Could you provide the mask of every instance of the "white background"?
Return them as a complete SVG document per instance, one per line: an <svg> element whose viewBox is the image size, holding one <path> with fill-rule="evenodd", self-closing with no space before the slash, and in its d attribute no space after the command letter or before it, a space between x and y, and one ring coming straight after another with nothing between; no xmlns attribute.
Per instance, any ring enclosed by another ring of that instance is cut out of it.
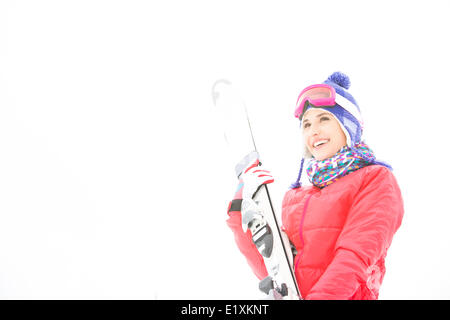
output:
<svg viewBox="0 0 450 320"><path fill-rule="evenodd" d="M352 82L350 90L359 103L365 119L367 141L380 159L390 162L404 195L405 217L388 253L386 277L380 292L380 299L450 299L450 252L448 189L449 90L450 54L448 39L450 2L446 1L408 1L397 1L175 1L1 1L0 6L0 299L51 299L177 299L260 298L256 279L235 245L226 223L226 208L236 184L212 110L211 87L216 79L228 78L238 85L247 103L260 154L277 181L271 188L278 212L282 196L297 174L301 153L299 126L292 114L297 95L304 86L325 80L334 70L348 73Z"/></svg>

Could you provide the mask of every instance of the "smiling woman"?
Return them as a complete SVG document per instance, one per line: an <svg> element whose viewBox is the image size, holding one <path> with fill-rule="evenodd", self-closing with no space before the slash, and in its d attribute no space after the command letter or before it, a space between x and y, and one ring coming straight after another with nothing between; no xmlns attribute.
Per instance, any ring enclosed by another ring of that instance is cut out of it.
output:
<svg viewBox="0 0 450 320"><path fill-rule="evenodd" d="M385 258L394 234L400 226L403 215L403 202L400 189L389 165L377 161L373 153L362 139L362 121L357 103L347 90L350 85L349 77L336 71L324 83L311 86L302 91L297 102L295 115L300 120L305 148L297 181L285 195L282 206L282 216L283 228L296 252L293 267L302 297L306 299L377 299L385 271ZM267 270L249 234L244 234L240 228L241 222L241 212L230 207L228 224L233 231L239 248L243 252L256 275L262 280L267 275ZM258 182L258 175L247 175L244 187L272 183L273 178ZM305 159L309 159L306 171L312 186L302 187L300 181Z"/></svg>

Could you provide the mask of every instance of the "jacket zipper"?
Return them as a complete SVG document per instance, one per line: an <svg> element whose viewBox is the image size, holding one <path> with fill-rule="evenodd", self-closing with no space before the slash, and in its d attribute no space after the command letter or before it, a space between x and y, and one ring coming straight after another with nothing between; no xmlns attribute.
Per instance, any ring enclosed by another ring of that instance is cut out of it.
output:
<svg viewBox="0 0 450 320"><path fill-rule="evenodd" d="M306 200L304 206L302 214L301 222L300 223L299 230L300 240L302 245L302 249L299 253L298 256L297 261L294 268L294 272L296 272L297 267L302 256L304 251L304 247L303 228L304 220L306 213L307 208L309 203L309 201L313 194L310 194Z"/></svg>

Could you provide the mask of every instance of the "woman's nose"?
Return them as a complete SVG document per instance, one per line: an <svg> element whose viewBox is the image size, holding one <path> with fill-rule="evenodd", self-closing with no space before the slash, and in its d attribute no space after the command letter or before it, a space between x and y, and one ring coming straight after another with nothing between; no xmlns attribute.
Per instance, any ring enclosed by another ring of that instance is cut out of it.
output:
<svg viewBox="0 0 450 320"><path fill-rule="evenodd" d="M316 124L312 124L310 130L311 134L314 135L318 135L320 132L320 126Z"/></svg>

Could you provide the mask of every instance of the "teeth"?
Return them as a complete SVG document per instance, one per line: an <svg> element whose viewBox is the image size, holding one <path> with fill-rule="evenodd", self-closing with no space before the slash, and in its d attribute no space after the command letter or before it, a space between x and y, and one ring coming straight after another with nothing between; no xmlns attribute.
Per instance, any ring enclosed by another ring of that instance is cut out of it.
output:
<svg viewBox="0 0 450 320"><path fill-rule="evenodd" d="M315 142L313 146L316 147L320 145L328 142L328 140L319 140L321 141L317 141L316 144Z"/></svg>

